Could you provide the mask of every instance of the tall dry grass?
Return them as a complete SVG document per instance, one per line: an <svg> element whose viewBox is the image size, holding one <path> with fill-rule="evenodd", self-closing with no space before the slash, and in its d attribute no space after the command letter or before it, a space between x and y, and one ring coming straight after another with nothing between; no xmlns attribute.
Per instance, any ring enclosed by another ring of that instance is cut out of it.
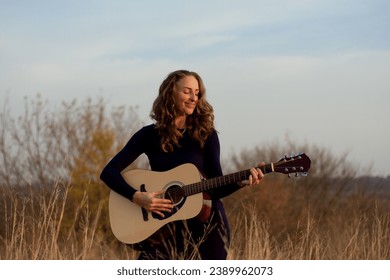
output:
<svg viewBox="0 0 390 280"><path fill-rule="evenodd" d="M295 233L291 235L286 235L283 240L273 235L269 227L270 221L266 221L256 216L255 212L250 216L235 215L232 220L233 228L233 240L229 254L229 259L252 259L256 260L260 259L279 260L386 260L390 259L390 215L387 213L380 213L375 210L370 217L364 216L360 217L356 215L346 224L334 224L326 230L314 219L309 217L306 221L306 225L297 225L297 229Z"/></svg>
<svg viewBox="0 0 390 280"><path fill-rule="evenodd" d="M91 214L86 193L76 209L70 213L65 211L68 201L68 194L71 187L68 183L59 181L54 183L51 189L36 189L30 188L29 194L22 194L11 188L2 188L1 205L3 215L0 219L2 225L0 233L0 259L17 260L64 260L103 259L134 258L135 253L124 246L110 242L102 233L97 233L98 223L101 223L101 207ZM71 214L73 222L71 226L64 226L64 218L64 217Z"/></svg>
<svg viewBox="0 0 390 280"><path fill-rule="evenodd" d="M76 259L135 259L139 253L129 247L116 241L109 228L107 198L108 189L99 181L97 174L140 124L132 109L128 115L123 109L117 109L111 115L106 111L104 102L64 103L63 108L51 112L39 98L36 102L26 103L26 113L15 120L6 107L0 115L0 259ZM390 202L389 179L378 179L373 183L370 177L362 179L361 175L369 175L368 171L363 172L349 163L347 155L334 156L330 151L314 145L298 144L288 139L282 144L276 143L264 144L252 150L244 150L223 161L226 173L247 168L260 161L275 161L287 151L304 151L313 159L309 176L290 179L280 174L268 174L261 185L243 189L224 199L232 231L232 240L228 257L234 259L390 259Z"/></svg>
<svg viewBox="0 0 390 280"><path fill-rule="evenodd" d="M138 252L116 241L113 235L97 231L97 224L109 222L101 219L101 209L93 213L89 213L88 201L85 196L80 202L77 209L72 213L65 212L70 187L66 182L57 181L50 190L30 190L30 194L22 197L12 188L2 189L1 204L3 215L0 220L2 225L0 235L0 259L24 260L51 259L59 260L66 259L76 260L89 259L137 259ZM233 259L309 260L340 259L352 260L357 259L369 259L373 260L390 258L390 214L377 207L363 213L350 209L354 215L348 209L344 212L338 212L336 217L328 217L329 221L326 225L322 224L319 219L307 213L305 219L295 224L295 231L278 235L272 228L272 217L262 215L255 206L243 206L235 209L228 209L232 231L232 241L228 258ZM71 227L63 227L64 216L71 214L74 222ZM357 205L352 199L350 206ZM81 216L83 212L89 214Z"/></svg>

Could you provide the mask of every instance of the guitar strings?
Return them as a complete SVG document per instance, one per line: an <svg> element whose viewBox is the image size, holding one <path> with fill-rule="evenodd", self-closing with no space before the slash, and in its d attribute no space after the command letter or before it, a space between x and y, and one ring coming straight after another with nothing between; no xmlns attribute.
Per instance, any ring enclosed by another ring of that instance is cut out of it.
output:
<svg viewBox="0 0 390 280"><path fill-rule="evenodd" d="M174 189L169 192L175 197L179 196L188 196L205 191L218 187L243 180L250 174L250 169L222 176L211 178L206 180L193 183L185 185L179 185L180 189ZM293 162L296 160L293 158L289 158L284 161L280 161L273 164L274 168L281 168L278 166L284 165L287 163ZM265 164L263 172L267 173L272 171L267 170L271 167L271 164ZM300 167L303 168L303 166Z"/></svg>

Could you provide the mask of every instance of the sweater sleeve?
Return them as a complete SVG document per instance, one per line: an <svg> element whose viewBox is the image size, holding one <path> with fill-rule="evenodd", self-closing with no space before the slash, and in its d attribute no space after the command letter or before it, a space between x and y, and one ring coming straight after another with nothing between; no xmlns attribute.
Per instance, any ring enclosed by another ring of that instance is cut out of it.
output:
<svg viewBox="0 0 390 280"><path fill-rule="evenodd" d="M205 144L204 151L204 173L207 178L212 178L224 175L223 174L220 161L220 144L218 135L215 130L209 137ZM219 199L227 196L237 191L241 187L236 183L232 183L209 191L210 195L211 195L212 199Z"/></svg>
<svg viewBox="0 0 390 280"><path fill-rule="evenodd" d="M126 168L145 151L145 141L146 143L145 127L134 134L120 152L115 155L104 168L101 173L100 178L106 185L114 191L123 196L131 200L136 190L126 182L121 174L122 171Z"/></svg>

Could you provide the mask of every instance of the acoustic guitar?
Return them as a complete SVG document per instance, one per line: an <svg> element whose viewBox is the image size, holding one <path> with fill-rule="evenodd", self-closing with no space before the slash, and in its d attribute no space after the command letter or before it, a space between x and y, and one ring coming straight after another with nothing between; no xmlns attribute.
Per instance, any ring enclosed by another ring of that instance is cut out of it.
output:
<svg viewBox="0 0 390 280"><path fill-rule="evenodd" d="M193 164L187 163L165 172L160 172L138 169L127 171L122 174L127 183L137 190L150 192L163 191L163 197L172 200L174 207L171 213L164 213L166 217L162 217L154 213L148 211L115 192L111 190L109 200L109 216L111 228L116 238L120 241L127 244L136 244L148 238L162 227L170 222L189 219L197 216L201 210L203 205L203 192L229 184L246 180L250 174L250 169L222 176L209 179L203 179L199 171ZM274 172L286 174L306 175L310 168L311 161L305 153L289 157L286 156L277 162L264 165L260 168L264 174Z"/></svg>

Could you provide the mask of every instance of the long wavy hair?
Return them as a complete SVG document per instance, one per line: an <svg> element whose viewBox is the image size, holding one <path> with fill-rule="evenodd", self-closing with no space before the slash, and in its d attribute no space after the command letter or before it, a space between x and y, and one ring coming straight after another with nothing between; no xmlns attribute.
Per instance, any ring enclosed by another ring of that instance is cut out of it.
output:
<svg viewBox="0 0 390 280"><path fill-rule="evenodd" d="M197 141L202 148L204 145L207 138L212 132L214 129L214 117L213 108L207 101L205 97L206 90L203 82L200 76L195 72L184 70L178 70L169 74L165 79L160 86L158 96L154 101L150 115L150 117L156 121L156 128L161 136L161 147L166 152L172 152L175 146L179 146L179 141L182 136L182 134L175 125L175 121L177 114L174 101L175 99L174 94L177 89L177 85L178 81L187 76L192 76L197 79L199 87L199 92L197 104L193 113L186 118L186 125L187 131L193 139Z"/></svg>

